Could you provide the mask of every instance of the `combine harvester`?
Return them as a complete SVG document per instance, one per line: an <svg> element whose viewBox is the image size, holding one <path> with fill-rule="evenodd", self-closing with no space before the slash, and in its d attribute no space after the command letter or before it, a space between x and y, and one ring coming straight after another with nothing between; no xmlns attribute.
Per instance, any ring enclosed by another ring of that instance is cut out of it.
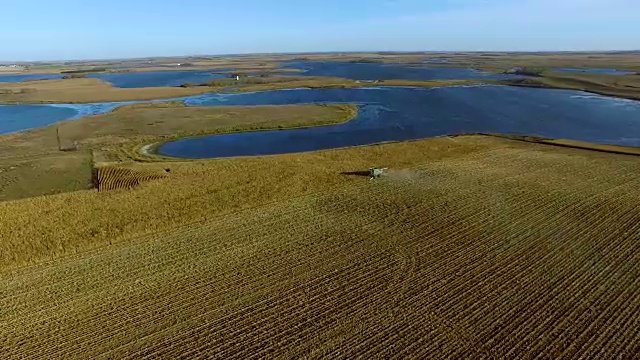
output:
<svg viewBox="0 0 640 360"><path fill-rule="evenodd" d="M375 167L369 169L370 180L376 179L385 174L385 171L389 169L387 168L375 168Z"/></svg>

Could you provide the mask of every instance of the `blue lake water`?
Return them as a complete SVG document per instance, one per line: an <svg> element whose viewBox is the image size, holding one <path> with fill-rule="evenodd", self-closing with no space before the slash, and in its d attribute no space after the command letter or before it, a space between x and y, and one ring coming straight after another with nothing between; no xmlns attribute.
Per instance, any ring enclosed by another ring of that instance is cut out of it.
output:
<svg viewBox="0 0 640 360"><path fill-rule="evenodd" d="M313 128L216 135L178 140L164 144L157 150L160 154L177 157L202 158L273 154L308 151L392 141L474 132L532 135L579 140L598 143L640 146L640 102L599 96L576 91L521 88L498 86L478 86L474 87L453 87L430 89L412 88L328 89L306 89L240 94L210 94L187 99L187 104L203 106L240 105L273 105L319 103L361 103L360 115L354 120L343 124Z"/></svg>
<svg viewBox="0 0 640 360"><path fill-rule="evenodd" d="M354 103L362 106L357 118L344 124L312 128L217 135L178 140L160 146L159 153L170 156L200 158L288 153L366 144L386 141L415 139L443 135L476 132L537 135L554 138L562 138L609 144L640 146L640 102L588 94L580 91L539 89L501 86L471 86L473 87L417 88L304 89L237 94L207 94L177 99L193 106L261 105L275 105L321 103ZM0 105L0 133L9 133L48 125L62 120L103 113L133 102L39 105Z"/></svg>
<svg viewBox="0 0 640 360"><path fill-rule="evenodd" d="M81 117L105 113L124 105L138 103L140 102L115 102L88 104L66 104L38 105L33 104L25 105L0 105L0 134L4 134L42 127L61 121L81 118ZM165 101L166 100L156 100L152 102Z"/></svg>
<svg viewBox="0 0 640 360"><path fill-rule="evenodd" d="M394 79L417 80L444 80L467 79L485 80L494 79L509 79L517 76L502 74L492 74L473 69L461 68L439 68L417 67L409 67L398 64L364 63L353 63L322 61L291 61L283 64L282 68L293 68L302 70L305 72L295 75L318 76L326 76L339 77L357 80L389 80Z"/></svg>
<svg viewBox="0 0 640 360"><path fill-rule="evenodd" d="M77 115L77 111L71 108L50 106L51 105L0 105L0 134L15 132L27 129L45 126L55 122L71 118Z"/></svg>
<svg viewBox="0 0 640 360"><path fill-rule="evenodd" d="M634 72L624 71L614 69L594 68L556 68L552 70L559 72L582 73L602 74L607 75L629 75L634 74Z"/></svg>
<svg viewBox="0 0 640 360"><path fill-rule="evenodd" d="M486 85L482 86L434 88L404 88L394 87L347 89L300 89L238 94L208 94L176 99L193 106L255 105L275 105L321 103L355 103L361 106L358 117L348 123L314 128L217 135L179 140L165 144L158 149L161 154L170 156L200 158L273 154L307 151L391 141L414 139L443 135L478 132L530 135L578 140L598 143L640 146L640 102L595 95L577 91L540 89ZM385 79L495 78L507 75L490 75L469 69L413 68L399 65L315 62L290 62L286 66L306 68L308 75L339 76L364 80ZM107 112L119 106L136 102L115 103L0 106L0 133L14 132L43 126L63 120ZM120 87L157 86L175 86L187 81L202 82L204 77L227 76L198 71L170 71L149 73L93 74Z"/></svg>
<svg viewBox="0 0 640 360"><path fill-rule="evenodd" d="M36 80L55 79L61 79L63 75L59 74L26 74L10 75L6 74L4 75L0 75L0 83L7 82L20 82Z"/></svg>
<svg viewBox="0 0 640 360"><path fill-rule="evenodd" d="M172 87L179 86L185 83L191 83L195 85L222 78L229 77L229 75L217 74L213 74L213 70L209 71L167 71L145 72L111 73L90 74L88 77L97 78L110 83L116 87L123 88L158 87Z"/></svg>

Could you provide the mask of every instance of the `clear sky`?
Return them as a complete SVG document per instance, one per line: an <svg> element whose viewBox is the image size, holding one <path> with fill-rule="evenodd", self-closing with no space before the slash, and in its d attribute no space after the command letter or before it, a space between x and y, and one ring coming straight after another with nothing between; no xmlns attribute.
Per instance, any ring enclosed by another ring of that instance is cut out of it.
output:
<svg viewBox="0 0 640 360"><path fill-rule="evenodd" d="M535 51L540 50L621 50L640 49L640 0L315 0L65 0L0 0L0 60L35 60L80 59L264 52L360 51L499 50Z"/></svg>

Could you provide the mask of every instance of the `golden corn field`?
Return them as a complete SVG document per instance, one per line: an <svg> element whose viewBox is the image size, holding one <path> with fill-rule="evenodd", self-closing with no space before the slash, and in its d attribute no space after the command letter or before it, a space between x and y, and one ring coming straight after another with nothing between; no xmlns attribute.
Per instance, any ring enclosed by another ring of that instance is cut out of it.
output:
<svg viewBox="0 0 640 360"><path fill-rule="evenodd" d="M162 178L166 175L158 173L150 173L126 168L114 167L101 167L96 170L97 171L96 180L98 191L105 191L119 189L130 189L144 182Z"/></svg>
<svg viewBox="0 0 640 360"><path fill-rule="evenodd" d="M589 157L585 151L546 151L524 147L484 151L451 159L437 160L407 169L391 169L388 176L283 202L246 210L21 269L3 272L0 290L0 357L8 359L101 358L349 358L534 358L635 358L640 351L640 161L633 156Z"/></svg>

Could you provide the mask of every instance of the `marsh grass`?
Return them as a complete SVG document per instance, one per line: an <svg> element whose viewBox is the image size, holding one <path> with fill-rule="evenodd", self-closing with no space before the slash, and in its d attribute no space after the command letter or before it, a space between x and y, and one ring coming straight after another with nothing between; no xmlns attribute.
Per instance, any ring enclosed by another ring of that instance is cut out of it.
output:
<svg viewBox="0 0 640 360"><path fill-rule="evenodd" d="M608 96L612 96L636 100L640 100L640 77L635 75L614 75L587 73L563 73L547 71L543 73L541 77L502 81L496 82L498 83L516 86L553 88L585 91Z"/></svg>
<svg viewBox="0 0 640 360"><path fill-rule="evenodd" d="M332 89L363 88L375 86L387 86L420 87L429 88L438 87L476 85L488 83L484 81L474 80L393 80L361 81L337 78L323 77L304 77L300 78L292 77L253 78L250 82L244 84L240 83L235 86L226 86L227 91L235 93L279 90L297 88L320 89Z"/></svg>

